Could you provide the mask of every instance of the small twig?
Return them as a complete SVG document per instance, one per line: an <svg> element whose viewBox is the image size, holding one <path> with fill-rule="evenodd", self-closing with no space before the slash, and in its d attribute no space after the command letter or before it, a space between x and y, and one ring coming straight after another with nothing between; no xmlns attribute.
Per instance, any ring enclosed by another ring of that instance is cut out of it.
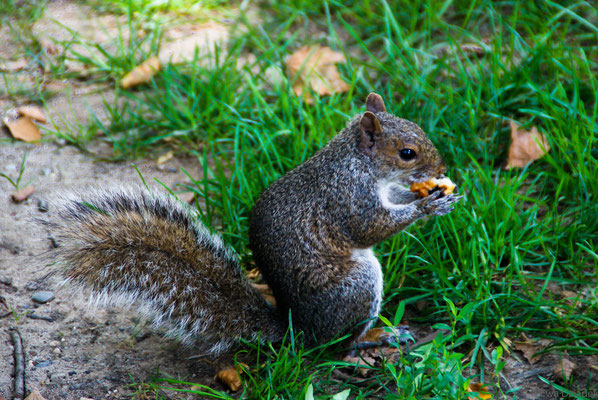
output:
<svg viewBox="0 0 598 400"><path fill-rule="evenodd" d="M50 317L46 316L43 316L35 314L27 314L27 317L33 319L40 320L44 320L50 322L54 322L54 319Z"/></svg>
<svg viewBox="0 0 598 400"><path fill-rule="evenodd" d="M23 351L22 340L19 332L15 327L10 333L13 344L14 354L14 388L13 399L24 399L25 393L25 365Z"/></svg>

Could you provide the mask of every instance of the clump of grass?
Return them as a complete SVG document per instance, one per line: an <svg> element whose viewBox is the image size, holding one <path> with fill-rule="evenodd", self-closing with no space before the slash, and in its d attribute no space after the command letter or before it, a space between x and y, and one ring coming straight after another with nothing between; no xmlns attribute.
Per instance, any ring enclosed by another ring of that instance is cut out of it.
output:
<svg viewBox="0 0 598 400"><path fill-rule="evenodd" d="M131 12L147 15L158 13L172 13L189 15L198 14L203 11L212 10L226 6L228 2L221 0L106 0L102 1L94 0L88 2L97 9L107 12L126 13Z"/></svg>
<svg viewBox="0 0 598 400"><path fill-rule="evenodd" d="M9 21L14 20L24 23L31 23L40 18L43 14L47 0L4 0L0 5L0 21L7 24Z"/></svg>

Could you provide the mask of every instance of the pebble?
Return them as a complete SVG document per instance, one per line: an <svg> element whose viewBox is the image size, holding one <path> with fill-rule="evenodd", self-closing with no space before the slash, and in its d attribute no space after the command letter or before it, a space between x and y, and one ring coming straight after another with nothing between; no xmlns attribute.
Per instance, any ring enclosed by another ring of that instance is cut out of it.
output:
<svg viewBox="0 0 598 400"><path fill-rule="evenodd" d="M36 293L32 296L32 300L35 302L42 304L52 301L55 297L53 292L49 291L41 291Z"/></svg>
<svg viewBox="0 0 598 400"><path fill-rule="evenodd" d="M49 346L54 347L55 347L59 346L60 342L55 340L50 342L49 341Z"/></svg>
<svg viewBox="0 0 598 400"><path fill-rule="evenodd" d="M47 212L48 210L48 206L47 202L43 199L38 199L37 204L38 211L43 212Z"/></svg>
<svg viewBox="0 0 598 400"><path fill-rule="evenodd" d="M12 286L13 281L12 278L5 276L0 276L0 283L4 284L8 286Z"/></svg>
<svg viewBox="0 0 598 400"><path fill-rule="evenodd" d="M59 354L61 353L61 349L57 347L55 348L51 351L55 354Z"/></svg>
<svg viewBox="0 0 598 400"><path fill-rule="evenodd" d="M54 237L50 235L49 238L51 246L51 248L58 248L59 246L58 242L57 241Z"/></svg>
<svg viewBox="0 0 598 400"><path fill-rule="evenodd" d="M53 361L51 360L46 360L44 361L36 361L32 364L36 367L41 368L49 366L53 364Z"/></svg>

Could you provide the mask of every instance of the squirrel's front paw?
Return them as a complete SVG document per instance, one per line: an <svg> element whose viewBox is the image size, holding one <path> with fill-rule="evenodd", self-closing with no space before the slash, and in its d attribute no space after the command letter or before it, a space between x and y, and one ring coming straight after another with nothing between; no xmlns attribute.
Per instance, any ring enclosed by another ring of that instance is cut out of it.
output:
<svg viewBox="0 0 598 400"><path fill-rule="evenodd" d="M417 205L423 216L439 216L446 215L454 209L453 205L464 197L454 194L443 195L442 191L435 191L428 196L419 200Z"/></svg>

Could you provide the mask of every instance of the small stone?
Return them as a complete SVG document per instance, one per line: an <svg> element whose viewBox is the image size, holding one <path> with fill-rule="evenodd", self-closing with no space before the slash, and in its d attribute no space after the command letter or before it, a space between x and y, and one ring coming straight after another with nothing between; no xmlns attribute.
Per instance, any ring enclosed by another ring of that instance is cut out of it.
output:
<svg viewBox="0 0 598 400"><path fill-rule="evenodd" d="M60 342L55 340L50 342L49 341L49 346L54 347L55 347L59 346Z"/></svg>
<svg viewBox="0 0 598 400"><path fill-rule="evenodd" d="M31 291L37 290L40 288L40 284L34 281L29 281L24 287L26 290Z"/></svg>
<svg viewBox="0 0 598 400"><path fill-rule="evenodd" d="M40 304L44 304L51 301L55 298L54 293L50 291L41 291L36 293L32 296L32 300L35 302Z"/></svg>
<svg viewBox="0 0 598 400"><path fill-rule="evenodd" d="M4 284L8 286L12 286L13 281L12 278L5 276L0 276L0 283Z"/></svg>
<svg viewBox="0 0 598 400"><path fill-rule="evenodd" d="M53 364L53 361L51 360L44 360L42 361L36 361L32 364L36 367L41 368L49 366Z"/></svg>
<svg viewBox="0 0 598 400"><path fill-rule="evenodd" d="M48 238L49 238L50 242L51 248L58 248L59 246L58 242L54 237L50 235Z"/></svg>
<svg viewBox="0 0 598 400"><path fill-rule="evenodd" d="M53 171L49 168L43 168L40 172L41 175L44 176L49 176L52 172Z"/></svg>
<svg viewBox="0 0 598 400"><path fill-rule="evenodd" d="M38 211L43 212L47 212L48 210L48 206L47 202L43 199L38 199L37 204Z"/></svg>
<svg viewBox="0 0 598 400"><path fill-rule="evenodd" d="M56 354L60 354L61 353L61 349L57 347L53 349L52 352L52 353Z"/></svg>

